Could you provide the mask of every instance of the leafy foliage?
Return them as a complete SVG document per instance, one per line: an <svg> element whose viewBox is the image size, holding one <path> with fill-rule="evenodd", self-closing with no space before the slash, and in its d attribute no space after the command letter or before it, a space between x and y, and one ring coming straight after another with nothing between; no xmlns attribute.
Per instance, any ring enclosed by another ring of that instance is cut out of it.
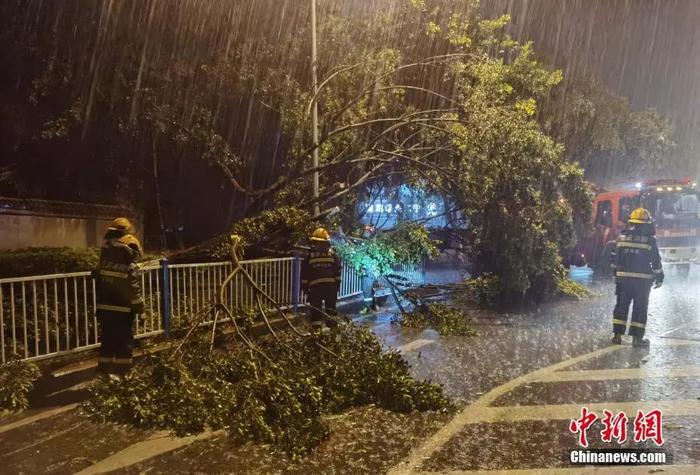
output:
<svg viewBox="0 0 700 475"><path fill-rule="evenodd" d="M260 213L254 216L237 221L232 225L231 232L219 236L189 250L172 255L171 260L175 262L193 262L227 260L230 255L230 234L236 234L242 237L242 244L247 250L247 254L254 256L258 254L263 255L271 251L288 252L296 243L305 241L309 234L316 224L308 212L299 208L287 206L280 206Z"/></svg>
<svg viewBox="0 0 700 475"><path fill-rule="evenodd" d="M563 74L538 61L532 44L515 42L505 31L510 17L483 18L477 1L438 0L390 2L367 11L357 2L321 4L318 72L322 87L315 98L320 113L319 169L312 169L308 51L308 6L292 1L286 9L275 8L275 0L239 3L183 1L174 9L160 2L117 3L107 15L104 5L68 0L58 8L52 1L8 3L1 60L23 75L5 79L0 130L8 134L5 160L20 193L29 181L46 194L60 183L72 183L62 194L75 193L73 182L83 183L93 196L129 196L132 201L148 203L151 219L156 201L140 195L162 188L165 211L187 214L189 242L208 238L241 218L269 208L271 221L264 217L239 223L251 243L276 223L285 232L298 227L280 220L287 211L311 208L311 174L320 172L320 207L340 207L345 222L357 222L357 198L374 184L389 189L406 184L446 197L469 225L466 238L475 276L496 275L501 302L540 300L555 293L561 273L560 255L573 241L575 223L585 223L591 207L583 171L575 162L588 167L602 149L611 157L623 149L633 162L657 163L664 152L669 130L657 115L626 112L624 104L586 93L552 101L547 97L562 90ZM346 254L356 267L384 272L403 257L379 238L360 251L348 248ZM88 72L83 64L87 41L95 55ZM75 157L63 170L54 158L56 154ZM57 180L56 176L77 176L76 180ZM24 18L38 18L29 28Z"/></svg>
<svg viewBox="0 0 700 475"><path fill-rule="evenodd" d="M99 248L93 248L80 249L74 248L67 248L35 247L4 251L0 252L0 277L12 277L88 271L96 267L99 257Z"/></svg>
<svg viewBox="0 0 700 475"><path fill-rule="evenodd" d="M409 328L424 328L428 327L433 328L441 335L476 336L476 332L463 311L446 305L441 303L432 303L430 304L417 306L414 310L394 317L393 322Z"/></svg>
<svg viewBox="0 0 700 475"><path fill-rule="evenodd" d="M561 295L579 300L581 299L590 297L592 295L590 290L587 287L568 278L562 278L558 283L557 291Z"/></svg>
<svg viewBox="0 0 700 475"><path fill-rule="evenodd" d="M498 278L491 274L486 274L475 278L469 279L465 281L465 291L460 294L460 298L466 303L473 304L484 307L491 307L496 305L499 301L500 284Z"/></svg>
<svg viewBox="0 0 700 475"><path fill-rule="evenodd" d="M358 242L347 242L336 245L335 248L340 256L359 273L368 273L375 276L385 276L391 273L394 265L401 264L419 264L425 259L437 256L439 242L431 240L426 227L413 223L406 223L390 231L381 233L371 238Z"/></svg>
<svg viewBox="0 0 700 475"><path fill-rule="evenodd" d="M397 352L384 352L379 339L365 328L344 325L336 335L317 335L305 340L284 335L282 342L271 338L260 343L260 349L276 358L274 367L248 350L238 347L216 350L210 355L208 341L191 342L179 356L167 355L149 358L138 363L122 382L103 380L93 387L93 398L83 407L87 413L98 420L126 423L139 427L169 429L180 435L199 432L208 427L215 429L225 428L236 440L274 443L297 459L327 438L328 429L322 418L323 414L338 412L357 405L375 404L394 411L405 412L429 410L447 410L451 407L438 385L415 381L408 372L408 365ZM321 350L314 342L321 343L338 357Z"/></svg>
<svg viewBox="0 0 700 475"><path fill-rule="evenodd" d="M502 32L499 38L508 54L488 54L487 50L504 22L497 22L472 33L483 38L458 49L470 55L457 70L454 78L461 94L457 112L445 114L447 132L430 130L426 139L448 145L434 162L443 171L429 175L429 186L446 191L460 208L469 224L466 234L471 256L473 277L494 275L500 302L518 303L527 300L541 300L554 293L561 273L561 252L574 243L574 218L586 222L590 212L590 196L580 168L567 162L562 153L563 149L542 131L535 117L538 104L562 78L561 72L553 71L536 61L530 44L516 45ZM483 37L485 28L492 33Z"/></svg>
<svg viewBox="0 0 700 475"><path fill-rule="evenodd" d="M94 247L86 248L52 247L32 247L13 250L6 250L0 251L0 277L14 277L90 271L98 266L100 248ZM139 261L147 261L160 259L163 255L155 253L148 253L140 256Z"/></svg>
<svg viewBox="0 0 700 475"><path fill-rule="evenodd" d="M594 78L584 77L572 77L556 88L544 104L540 119L546 132L565 146L565 155L570 162L580 162L590 179L606 182L617 180L641 179L668 168L670 157L675 147L672 128L667 119L654 110L633 110L628 100L615 94Z"/></svg>
<svg viewBox="0 0 700 475"><path fill-rule="evenodd" d="M0 413L3 411L17 411L26 409L28 406L28 394L33 388L33 384L40 376L40 372L36 365L23 361L14 354L4 363L0 365Z"/></svg>
<svg viewBox="0 0 700 475"><path fill-rule="evenodd" d="M289 248L295 243L305 240L313 227L314 223L309 212L292 206L281 206L261 213L252 218L245 218L233 224L231 233L240 235L243 239L243 247L254 243L261 244L275 240L282 240L285 246Z"/></svg>

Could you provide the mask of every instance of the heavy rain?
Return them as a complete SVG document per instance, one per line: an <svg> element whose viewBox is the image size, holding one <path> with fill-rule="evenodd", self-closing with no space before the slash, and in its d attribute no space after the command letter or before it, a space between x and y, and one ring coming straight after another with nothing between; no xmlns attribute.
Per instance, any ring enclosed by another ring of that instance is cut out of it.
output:
<svg viewBox="0 0 700 475"><path fill-rule="evenodd" d="M468 474L700 473L700 33L698 0L9 0L0 4L0 458L3 473Z"/></svg>

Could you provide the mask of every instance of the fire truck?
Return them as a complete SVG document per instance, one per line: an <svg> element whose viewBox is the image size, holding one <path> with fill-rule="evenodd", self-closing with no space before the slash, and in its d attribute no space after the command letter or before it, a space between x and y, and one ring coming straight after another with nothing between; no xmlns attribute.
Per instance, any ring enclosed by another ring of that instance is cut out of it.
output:
<svg viewBox="0 0 700 475"><path fill-rule="evenodd" d="M692 264L700 264L700 195L697 190L697 183L689 178L674 180L661 179L645 181L623 189L602 192L595 197L593 204L593 231L577 245L575 252L579 262L586 262L595 272L606 273L610 272L611 254L618 236L625 227L631 211L640 206L650 211L656 224L656 236L662 260L666 269L674 268L680 277L687 277Z"/></svg>

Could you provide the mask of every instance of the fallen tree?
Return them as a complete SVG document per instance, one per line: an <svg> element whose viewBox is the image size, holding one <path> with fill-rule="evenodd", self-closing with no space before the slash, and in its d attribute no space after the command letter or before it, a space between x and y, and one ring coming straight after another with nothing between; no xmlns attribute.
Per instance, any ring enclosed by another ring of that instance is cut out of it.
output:
<svg viewBox="0 0 700 475"><path fill-rule="evenodd" d="M449 411L451 406L439 385L412 379L408 365L397 351L384 352L379 339L365 328L343 323L333 334L313 335L297 328L287 318L290 332L276 332L270 328L270 335L255 341L237 321L238 316L226 305L224 295L226 284L240 271L257 296L259 318L267 321L267 309L275 309L287 319L286 312L259 287L240 265L240 238L233 237L231 249L234 268L209 308L215 315L211 331L202 330L196 318L183 339L173 343L170 349L157 356L150 356L139 362L122 381L103 379L92 387L93 396L84 406L84 411L94 419L128 424L143 428L168 429L179 435L201 432L207 428L224 429L237 441L272 442L297 459L327 438L328 428L322 416L360 405L374 404L393 411L404 412L431 410ZM225 325L234 326L233 339L215 338Z"/></svg>

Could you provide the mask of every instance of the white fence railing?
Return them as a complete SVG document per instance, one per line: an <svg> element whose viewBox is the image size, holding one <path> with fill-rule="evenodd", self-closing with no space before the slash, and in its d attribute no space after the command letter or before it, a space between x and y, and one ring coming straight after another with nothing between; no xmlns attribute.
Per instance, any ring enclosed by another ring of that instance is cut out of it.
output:
<svg viewBox="0 0 700 475"><path fill-rule="evenodd" d="M5 362L13 353L26 360L41 359L99 346L98 331L95 313L95 282L90 272L75 273L0 279L0 362ZM140 274L146 310L136 319L135 334L137 338L161 334L170 326L180 326L185 323L187 317L211 308L219 288L233 268L230 262L168 265L163 263L142 268ZM285 258L242 261L242 265L261 288L284 307L291 307L306 301L299 288L300 259ZM238 312L254 308L256 304L254 292L239 273L226 288L225 297L230 307ZM361 293L361 277L349 266L343 265L341 287L339 293L340 300ZM415 269L398 269L396 273L416 282L422 281ZM210 322L214 315L203 315L202 323Z"/></svg>
<svg viewBox="0 0 700 475"><path fill-rule="evenodd" d="M170 305L173 324L178 326L186 316L208 309L214 300L221 285L232 270L232 264L227 262L200 264L182 264L170 266ZM244 260L241 265L251 276L258 286L285 308L293 304L293 270L294 258ZM243 274L238 273L230 282L224 295L230 308L237 311L256 307L254 290L246 283ZM210 322L214 315L210 315L203 320L204 323Z"/></svg>

